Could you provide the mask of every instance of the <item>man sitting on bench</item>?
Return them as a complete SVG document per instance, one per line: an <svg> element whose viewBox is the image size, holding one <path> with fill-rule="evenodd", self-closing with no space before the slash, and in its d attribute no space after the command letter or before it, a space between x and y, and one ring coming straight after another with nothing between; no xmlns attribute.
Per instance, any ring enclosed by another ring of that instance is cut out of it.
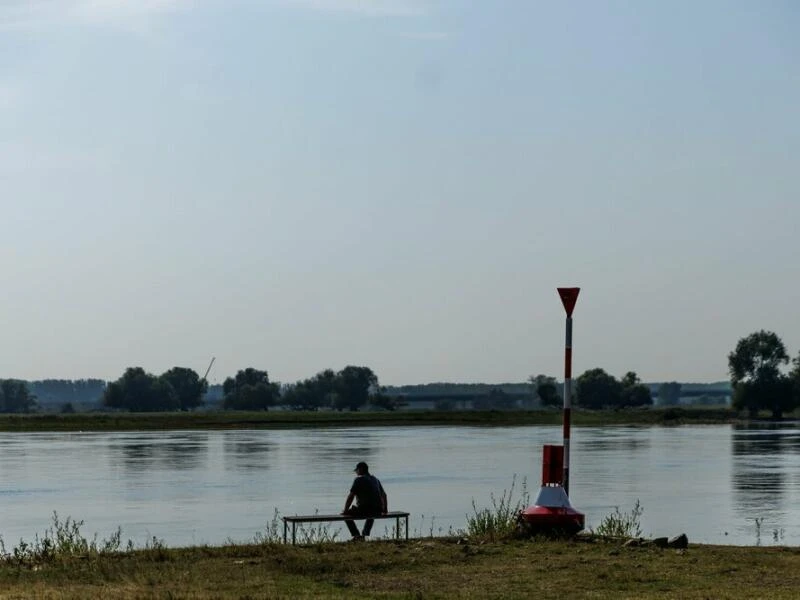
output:
<svg viewBox="0 0 800 600"><path fill-rule="evenodd" d="M354 471L357 475L347 497L342 515L358 517L368 517L387 513L388 509L387 496L379 480L369 473L368 465L364 462L359 462ZM345 522L352 536L352 541L363 541L365 537L370 535L374 520L367 518L361 534L353 520L346 520ZM355 506L351 506L354 499L358 502Z"/></svg>

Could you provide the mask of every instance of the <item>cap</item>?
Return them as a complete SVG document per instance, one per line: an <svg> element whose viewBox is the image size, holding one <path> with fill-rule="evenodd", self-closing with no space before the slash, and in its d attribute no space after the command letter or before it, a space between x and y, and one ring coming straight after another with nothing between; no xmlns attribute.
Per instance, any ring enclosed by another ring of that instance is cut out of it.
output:
<svg viewBox="0 0 800 600"><path fill-rule="evenodd" d="M367 463L362 461L357 464L355 470L354 468L354 472L358 472L360 470L366 472L368 472L368 467Z"/></svg>

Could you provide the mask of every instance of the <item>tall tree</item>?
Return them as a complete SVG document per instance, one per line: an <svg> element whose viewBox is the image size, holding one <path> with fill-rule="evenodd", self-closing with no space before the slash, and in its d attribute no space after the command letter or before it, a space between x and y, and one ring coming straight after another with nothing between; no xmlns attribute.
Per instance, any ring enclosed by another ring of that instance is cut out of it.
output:
<svg viewBox="0 0 800 600"><path fill-rule="evenodd" d="M542 374L535 376L531 376L528 380L532 385L535 399L537 398L542 406L559 406L563 404L563 400L560 394L556 378Z"/></svg>
<svg viewBox="0 0 800 600"><path fill-rule="evenodd" d="M628 371L623 377L620 382L623 388L632 387L641 383L640 379L636 373L632 371Z"/></svg>
<svg viewBox="0 0 800 600"><path fill-rule="evenodd" d="M322 407L331 407L335 406L339 395L338 384L338 375L334 370L329 368L315 375L312 381L312 388L317 401L317 406Z"/></svg>
<svg viewBox="0 0 800 600"><path fill-rule="evenodd" d="M198 373L189 368L179 367L174 367L161 375L161 378L171 386L177 395L179 406L182 411L187 411L202 405L203 403L203 396L206 392L208 387L207 381L199 377Z"/></svg>
<svg viewBox="0 0 800 600"><path fill-rule="evenodd" d="M310 380L306 379L286 386L281 394L281 398L282 404L296 410L317 410L319 407L316 397L310 384Z"/></svg>
<svg viewBox="0 0 800 600"><path fill-rule="evenodd" d="M224 408L234 410L266 410L277 402L280 395L280 389L278 383L270 383L267 371L250 368L238 371L234 378L228 377L223 384L224 402Z"/></svg>
<svg viewBox="0 0 800 600"><path fill-rule="evenodd" d="M312 377L288 386L282 396L282 403L295 409L302 410L318 410L319 408L333 406L336 395L337 378L335 372L329 368Z"/></svg>
<svg viewBox="0 0 800 600"><path fill-rule="evenodd" d="M734 392L733 397L733 407L739 409L747 409L752 418L762 409L771 410L774 418L782 418L783 412L794 408L796 400L789 378L781 372L781 367L789 363L789 357L782 341L774 332L761 330L739 340L734 350L728 355L729 371Z"/></svg>
<svg viewBox="0 0 800 600"><path fill-rule="evenodd" d="M142 367L129 367L120 378L107 386L103 396L103 402L106 406L136 412L151 412L172 411L180 408L179 400L175 391L167 381L148 373Z"/></svg>
<svg viewBox="0 0 800 600"><path fill-rule="evenodd" d="M630 371L622 378L621 383L622 388L620 394L620 407L635 407L652 405L653 401L649 387L641 383L641 380L635 372Z"/></svg>
<svg viewBox="0 0 800 600"><path fill-rule="evenodd" d="M576 404L582 407L596 409L620 405L622 386L618 380L601 368L595 368L585 372L577 378Z"/></svg>
<svg viewBox="0 0 800 600"><path fill-rule="evenodd" d="M797 357L792 361L793 365L792 371L790 372L789 377L791 382L795 406L800 406L800 351Z"/></svg>
<svg viewBox="0 0 800 600"><path fill-rule="evenodd" d="M338 396L335 400L335 408L341 410L345 408L354 411L367 404L371 395L379 390L378 378L369 367L354 366L349 365L337 373L337 388Z"/></svg>
<svg viewBox="0 0 800 600"><path fill-rule="evenodd" d="M36 397L31 394L25 381L13 379L4 379L0 381L0 412L5 413L26 413L33 412L36 407Z"/></svg>

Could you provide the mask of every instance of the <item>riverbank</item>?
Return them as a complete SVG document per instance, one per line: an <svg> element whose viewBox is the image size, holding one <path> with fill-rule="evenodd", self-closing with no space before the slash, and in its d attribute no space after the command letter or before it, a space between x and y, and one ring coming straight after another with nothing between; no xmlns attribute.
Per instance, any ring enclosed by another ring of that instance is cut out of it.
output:
<svg viewBox="0 0 800 600"><path fill-rule="evenodd" d="M692 546L687 550L663 550L652 547L624 547L615 542L519 541L480 543L438 538L400 542L334 543L303 547L274 544L166 549L159 547L117 554L65 558L39 564L14 564L13 560L0 563L0 598L56 597L61 598L310 598L534 598L545 599L584 598L647 598L794 599L800 586L800 548Z"/></svg>
<svg viewBox="0 0 800 600"><path fill-rule="evenodd" d="M0 431L129 431L134 430L253 429L320 427L356 427L433 425L474 426L558 425L562 423L562 412L558 410L533 410L529 411L465 411L349 412L322 411L314 412L286 411L254 412L104 413L0 415ZM574 426L630 425L725 424L739 421L739 414L726 407L670 407L660 408L592 411L584 410L573 410L572 422Z"/></svg>

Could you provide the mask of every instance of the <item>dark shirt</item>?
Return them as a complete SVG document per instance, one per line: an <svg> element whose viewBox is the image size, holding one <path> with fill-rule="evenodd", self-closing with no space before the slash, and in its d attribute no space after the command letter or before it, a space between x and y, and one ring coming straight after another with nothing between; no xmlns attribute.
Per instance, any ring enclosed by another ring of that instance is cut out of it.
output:
<svg viewBox="0 0 800 600"><path fill-rule="evenodd" d="M382 513L382 497L384 491L380 482L377 478L372 475L368 474L356 477L351 487L350 492L356 496L358 507L363 510L377 514Z"/></svg>

